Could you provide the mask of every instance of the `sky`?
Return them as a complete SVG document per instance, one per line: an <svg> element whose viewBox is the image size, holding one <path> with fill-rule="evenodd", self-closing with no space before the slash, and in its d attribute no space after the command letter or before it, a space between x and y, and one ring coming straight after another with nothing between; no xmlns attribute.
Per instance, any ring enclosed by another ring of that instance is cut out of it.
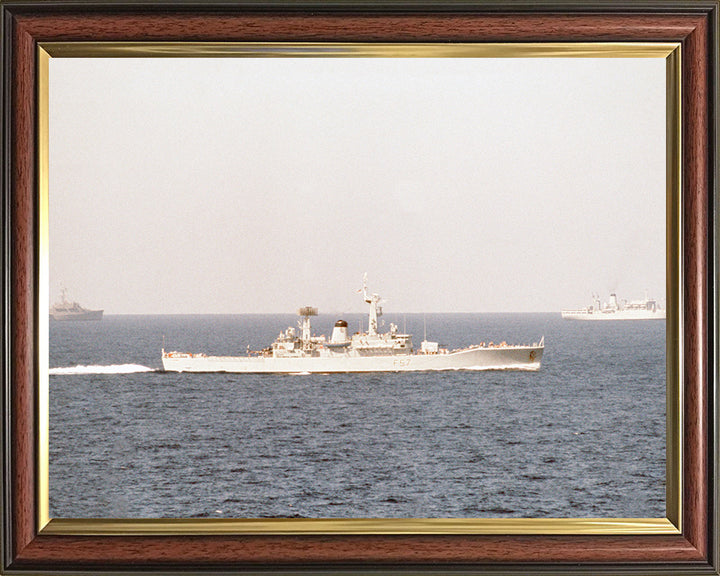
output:
<svg viewBox="0 0 720 576"><path fill-rule="evenodd" d="M304 304L318 307L321 313L364 312L366 307L357 291L366 272L369 290L383 296L385 312L551 312L588 305L594 291L604 299L614 290L620 298L665 297L665 61L661 58L304 58L92 59L54 58L50 60L50 298L55 302L63 285L71 298L87 308L103 308L107 314L253 313L292 312Z"/></svg>

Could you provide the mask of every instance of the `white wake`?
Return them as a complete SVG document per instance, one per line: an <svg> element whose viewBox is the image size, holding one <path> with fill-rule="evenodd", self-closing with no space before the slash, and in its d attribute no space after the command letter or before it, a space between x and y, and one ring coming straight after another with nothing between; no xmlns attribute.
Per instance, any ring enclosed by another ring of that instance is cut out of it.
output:
<svg viewBox="0 0 720 576"><path fill-rule="evenodd" d="M49 375L66 375L89 374L124 374L146 372L155 372L153 368L135 364L124 364L120 365L78 365L71 367L62 367L50 368Z"/></svg>

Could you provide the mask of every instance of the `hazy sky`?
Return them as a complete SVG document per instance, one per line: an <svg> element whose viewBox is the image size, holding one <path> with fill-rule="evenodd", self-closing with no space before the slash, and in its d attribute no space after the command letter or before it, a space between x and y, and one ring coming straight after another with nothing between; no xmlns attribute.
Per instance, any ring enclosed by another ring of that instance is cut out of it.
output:
<svg viewBox="0 0 720 576"><path fill-rule="evenodd" d="M302 305L318 306L321 313L366 311L357 291L367 271L371 290L386 298L386 312L439 312L552 311L589 304L591 291L632 299L649 295L665 300L665 59L445 59L328 58L114 59L54 59L50 60L50 296L55 301L62 283L80 304L112 313L216 313L291 312Z"/></svg>

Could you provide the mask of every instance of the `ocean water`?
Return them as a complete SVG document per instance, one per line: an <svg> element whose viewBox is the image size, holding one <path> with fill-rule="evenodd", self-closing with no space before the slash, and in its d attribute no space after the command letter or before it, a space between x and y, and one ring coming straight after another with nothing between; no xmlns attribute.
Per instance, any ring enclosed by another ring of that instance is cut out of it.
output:
<svg viewBox="0 0 720 576"><path fill-rule="evenodd" d="M383 317L412 333L418 347L426 324L428 337L454 348L484 341L530 343L545 335L546 352L539 372L483 371L314 375L182 374L161 372L161 349L225 355L265 347L285 327L297 324L294 315L182 316L107 316L100 322L50 324L50 513L52 517L200 518L267 517L350 518L665 517L665 323L660 321L591 323L563 321L558 314L411 314ZM313 319L314 332L329 334L336 318L322 315ZM367 319L365 315L345 315L351 329Z"/></svg>

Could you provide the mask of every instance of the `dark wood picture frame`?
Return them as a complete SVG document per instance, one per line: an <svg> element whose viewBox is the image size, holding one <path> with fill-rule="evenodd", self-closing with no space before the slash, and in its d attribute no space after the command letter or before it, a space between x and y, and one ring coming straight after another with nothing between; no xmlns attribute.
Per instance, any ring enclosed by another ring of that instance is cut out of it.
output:
<svg viewBox="0 0 720 576"><path fill-rule="evenodd" d="M717 147L718 1L560 2L321 2L315 3L218 1L162 2L79 0L9 0L0 2L2 22L2 98L3 418L3 476L2 569L6 574L123 571L282 573L296 572L465 573L637 573L718 574L717 403ZM82 41L247 42L677 42L682 44L682 316L683 446L682 532L678 534L642 535L505 535L501 534L391 535L139 535L91 536L43 534L37 524L37 296L38 292L37 119L36 114L38 45L43 42L78 42Z"/></svg>

